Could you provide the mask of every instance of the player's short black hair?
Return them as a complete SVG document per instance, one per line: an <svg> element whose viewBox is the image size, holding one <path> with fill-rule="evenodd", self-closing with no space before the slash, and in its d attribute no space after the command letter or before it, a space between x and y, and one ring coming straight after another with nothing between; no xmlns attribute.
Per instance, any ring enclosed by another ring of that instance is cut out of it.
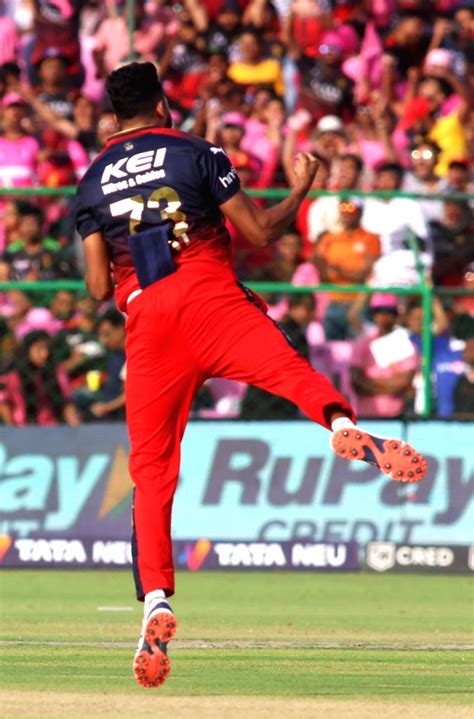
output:
<svg viewBox="0 0 474 719"><path fill-rule="evenodd" d="M156 105L163 96L163 89L155 65L150 62L132 62L110 73L106 82L106 90L114 111L119 119L130 119L134 117L151 115Z"/></svg>

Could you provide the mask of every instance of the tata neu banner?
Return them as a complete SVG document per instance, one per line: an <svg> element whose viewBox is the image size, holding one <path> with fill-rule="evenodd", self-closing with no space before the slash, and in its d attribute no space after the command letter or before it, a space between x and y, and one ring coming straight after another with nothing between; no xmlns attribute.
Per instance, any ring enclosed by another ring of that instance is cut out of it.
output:
<svg viewBox="0 0 474 719"><path fill-rule="evenodd" d="M218 569L336 571L353 571L359 568L359 548L355 543L345 544L334 544L303 542L258 542L211 540L202 538L196 541L175 541L174 546L174 559L176 567L193 571ZM2 545L2 566L7 567L119 567L128 566L132 564L131 543L126 541L85 538L80 539L11 538Z"/></svg>
<svg viewBox="0 0 474 719"><path fill-rule="evenodd" d="M173 537L179 541L202 537L228 544L288 542L335 545L352 543L391 542L398 546L466 546L474 542L472 425L462 423L422 422L406 425L396 422L363 423L368 429L408 439L428 457L428 474L420 485L404 485L387 479L375 468L358 462L348 463L334 457L328 446L329 432L307 421L290 422L191 422L184 437L181 473L174 506ZM0 428L0 548L15 539L81 541L89 558L89 539L128 542L130 538L130 513L132 486L128 473L128 441L125 427L120 424L98 424L78 428Z"/></svg>

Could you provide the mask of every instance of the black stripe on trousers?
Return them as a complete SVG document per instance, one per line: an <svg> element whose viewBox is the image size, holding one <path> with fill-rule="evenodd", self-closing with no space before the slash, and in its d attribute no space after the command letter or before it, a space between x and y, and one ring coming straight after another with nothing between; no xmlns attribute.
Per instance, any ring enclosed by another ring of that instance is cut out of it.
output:
<svg viewBox="0 0 474 719"><path fill-rule="evenodd" d="M294 349L297 353L301 355L301 354L295 345L293 341L281 326L281 325L270 317L265 310L257 301L255 297L249 289L243 284L240 282L236 282L246 297L248 301L252 303L255 307L261 311L264 316L268 319L283 336L292 349Z"/></svg>
<svg viewBox="0 0 474 719"><path fill-rule="evenodd" d="M145 596L140 577L138 563L138 546L136 534L134 510L135 501L135 488L133 489L132 510L132 534L131 543L132 557L133 573L136 590L136 596L139 601L143 601Z"/></svg>

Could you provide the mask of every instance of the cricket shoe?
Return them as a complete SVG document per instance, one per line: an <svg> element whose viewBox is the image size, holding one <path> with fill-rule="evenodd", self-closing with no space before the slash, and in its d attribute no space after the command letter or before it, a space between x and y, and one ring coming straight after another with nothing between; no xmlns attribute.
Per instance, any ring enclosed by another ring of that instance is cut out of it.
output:
<svg viewBox="0 0 474 719"><path fill-rule="evenodd" d="M407 443L397 439L392 439L375 435L357 428L344 427L334 432L331 437L331 447L337 456L347 460L361 460L378 467L381 471L395 480L403 482L416 482L421 480L425 475L427 468L426 461L423 456Z"/></svg>
<svg viewBox="0 0 474 719"><path fill-rule="evenodd" d="M167 644L174 636L176 629L176 619L167 601L163 599L157 602L144 618L142 631L133 663L133 672L138 683L145 687L157 687L164 683L170 672L170 663L167 653Z"/></svg>

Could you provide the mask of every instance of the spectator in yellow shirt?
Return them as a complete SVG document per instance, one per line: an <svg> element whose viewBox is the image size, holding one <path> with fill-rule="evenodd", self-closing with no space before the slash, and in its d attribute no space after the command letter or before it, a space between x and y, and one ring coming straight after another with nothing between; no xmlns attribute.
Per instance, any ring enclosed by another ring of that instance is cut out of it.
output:
<svg viewBox="0 0 474 719"><path fill-rule="evenodd" d="M420 86L419 95L428 101L430 111L429 122L430 127L428 135L430 139L436 142L441 151L435 172L438 176L445 177L448 171L449 163L453 160L467 155L467 146L465 125L469 112L469 103L466 86L447 68L437 67L431 68L430 73L436 72L436 76L427 77ZM446 100L453 92L459 96L460 104L456 110L445 115L440 114L442 106Z"/></svg>
<svg viewBox="0 0 474 719"><path fill-rule="evenodd" d="M236 84L243 85L250 87L257 87L261 85L272 86L274 90L278 95L282 96L284 91L284 87L281 64L278 60L263 57L263 51L261 39L257 32L246 30L240 36L238 46L241 59L231 64L228 70L228 75Z"/></svg>

